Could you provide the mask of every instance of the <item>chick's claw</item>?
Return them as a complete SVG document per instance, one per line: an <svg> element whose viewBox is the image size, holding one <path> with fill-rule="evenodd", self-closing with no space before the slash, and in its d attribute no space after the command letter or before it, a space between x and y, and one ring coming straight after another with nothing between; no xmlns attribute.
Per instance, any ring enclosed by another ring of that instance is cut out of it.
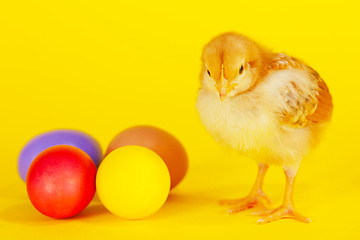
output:
<svg viewBox="0 0 360 240"><path fill-rule="evenodd" d="M259 224L263 224L272 222L277 220L284 219L294 219L300 221L300 222L309 223L311 222L310 219L303 216L297 212L297 211L290 207L279 207L281 208L271 210L267 210L260 212L255 213L255 215L263 216L267 216L257 221Z"/></svg>
<svg viewBox="0 0 360 240"><path fill-rule="evenodd" d="M273 213L279 209L280 208L275 208L277 209L266 209L258 211L252 213L252 215L261 216L267 216Z"/></svg>
<svg viewBox="0 0 360 240"><path fill-rule="evenodd" d="M228 211L229 214L234 214L241 211L252 208L266 209L267 205L271 203L271 200L262 192L254 196L249 196L244 198L238 199L224 200L220 200L220 204L223 205L233 205L234 207L229 210Z"/></svg>
<svg viewBox="0 0 360 240"><path fill-rule="evenodd" d="M232 208L227 211L228 214L234 214L239 212L245 210L252 208L257 208L266 209L266 207L264 203L260 202L255 202L257 203L251 202L245 202L245 203L237 205L236 206Z"/></svg>

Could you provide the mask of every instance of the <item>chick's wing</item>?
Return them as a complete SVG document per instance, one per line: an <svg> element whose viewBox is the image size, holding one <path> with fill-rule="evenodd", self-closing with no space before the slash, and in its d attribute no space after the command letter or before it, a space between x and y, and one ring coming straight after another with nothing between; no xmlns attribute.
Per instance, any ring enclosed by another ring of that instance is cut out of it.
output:
<svg viewBox="0 0 360 240"><path fill-rule="evenodd" d="M277 100L282 101L279 105L281 106L278 115L282 123L293 128L304 127L311 123L321 123L330 120L333 106L332 103L332 98L326 85L317 72L302 62L283 53L279 53L274 56L267 69L268 69L270 73L276 71L279 76L283 80L279 81L278 96L280 96ZM289 71L282 71L284 70L291 70Z"/></svg>

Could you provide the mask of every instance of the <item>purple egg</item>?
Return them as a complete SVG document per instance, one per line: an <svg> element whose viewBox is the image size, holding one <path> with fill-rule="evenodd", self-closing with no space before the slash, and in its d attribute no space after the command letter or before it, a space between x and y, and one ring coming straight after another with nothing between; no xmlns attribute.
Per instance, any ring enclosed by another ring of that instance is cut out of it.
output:
<svg viewBox="0 0 360 240"><path fill-rule="evenodd" d="M18 171L22 179L26 182L26 175L29 168L32 162L39 153L50 147L57 145L68 145L76 147L82 150L89 155L94 162L97 168L101 161L103 156L100 144L91 136L83 132L75 130L65 130L57 130L51 131L41 134L37 136L32 139L25 145L20 153L18 160Z"/></svg>

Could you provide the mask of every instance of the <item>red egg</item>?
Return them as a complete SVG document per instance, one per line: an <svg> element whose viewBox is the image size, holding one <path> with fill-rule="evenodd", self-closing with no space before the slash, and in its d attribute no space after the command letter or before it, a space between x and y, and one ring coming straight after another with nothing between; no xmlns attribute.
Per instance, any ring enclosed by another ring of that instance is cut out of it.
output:
<svg viewBox="0 0 360 240"><path fill-rule="evenodd" d="M184 148L180 142L174 136L167 132L163 130L154 127L148 126L137 126L125 130L117 135L110 143L106 152L106 155L112 151L120 147L130 145L136 145L146 147L152 150L160 156L163 160L167 166L170 174L171 182L171 189L175 187L183 179L186 174L188 167L188 160L186 152Z"/></svg>
<svg viewBox="0 0 360 240"><path fill-rule="evenodd" d="M58 145L45 150L38 155L31 164L26 178L27 192L31 202L36 209L45 215L54 218L66 218L71 217L81 212L91 201L95 193L95 187L96 167L90 156L76 147L64 145Z"/></svg>

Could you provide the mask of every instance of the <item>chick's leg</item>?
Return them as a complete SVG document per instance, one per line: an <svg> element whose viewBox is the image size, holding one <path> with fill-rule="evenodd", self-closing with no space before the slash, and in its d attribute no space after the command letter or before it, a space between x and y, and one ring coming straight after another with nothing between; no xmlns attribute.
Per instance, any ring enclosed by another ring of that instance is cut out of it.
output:
<svg viewBox="0 0 360 240"><path fill-rule="evenodd" d="M224 200L220 200L220 204L223 205L234 205L234 207L227 212L231 214L244 210L251 208L257 207L260 208L265 209L267 204L269 204L271 201L265 194L262 190L263 181L267 170L268 169L268 165L263 164L259 164L259 166L257 178L253 187L248 196L244 198L238 199Z"/></svg>
<svg viewBox="0 0 360 240"><path fill-rule="evenodd" d="M294 181L296 174L292 174L285 171L286 179L286 185L284 198L282 206L276 209L270 210L266 210L262 212L258 212L254 214L263 216L267 216L257 221L260 225L261 224L267 223L281 219L288 218L294 219L305 223L309 223L310 219L303 216L296 211L293 202L292 193L293 195L293 187Z"/></svg>

